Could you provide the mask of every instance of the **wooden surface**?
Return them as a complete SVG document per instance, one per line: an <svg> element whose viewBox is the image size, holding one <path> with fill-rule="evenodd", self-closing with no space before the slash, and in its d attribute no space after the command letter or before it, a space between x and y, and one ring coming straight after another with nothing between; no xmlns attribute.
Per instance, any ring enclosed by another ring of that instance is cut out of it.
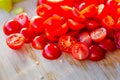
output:
<svg viewBox="0 0 120 80"><path fill-rule="evenodd" d="M106 56L106 59L103 60L98 62L93 62L88 60L84 61L78 61L74 59L69 55L64 53L63 54L59 59L51 61L45 59L41 56L41 52L40 50L36 50L31 47L31 44L25 44L22 48L22 49L16 51L9 48L8 47L5 42L5 39L6 37L3 32L3 26L4 22L11 19L15 16L12 11L9 13L6 12L2 10L0 10L0 80L120 80L120 50L114 51L116 52L110 53L108 52ZM23 7L30 17L36 15L35 12L36 4L36 0L26 0L14 6L17 7Z"/></svg>

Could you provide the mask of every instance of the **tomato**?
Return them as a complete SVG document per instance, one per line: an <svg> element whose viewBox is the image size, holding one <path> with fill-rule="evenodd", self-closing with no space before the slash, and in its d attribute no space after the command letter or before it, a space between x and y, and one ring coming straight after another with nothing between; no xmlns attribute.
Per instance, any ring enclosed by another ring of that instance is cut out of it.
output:
<svg viewBox="0 0 120 80"><path fill-rule="evenodd" d="M97 13L97 8L95 4L91 4L85 8L81 11L81 14L88 18L93 17L95 17Z"/></svg>
<svg viewBox="0 0 120 80"><path fill-rule="evenodd" d="M106 36L107 34L107 30L104 28L102 27L94 30L90 33L91 39L95 42L99 42L103 40Z"/></svg>
<svg viewBox="0 0 120 80"><path fill-rule="evenodd" d="M43 32L44 30L43 21L44 23L44 18L40 16L35 16L31 18L30 23L30 28L37 34L39 34Z"/></svg>
<svg viewBox="0 0 120 80"><path fill-rule="evenodd" d="M80 30L84 28L84 24L73 20L74 19L68 19L67 23L68 27L72 30Z"/></svg>
<svg viewBox="0 0 120 80"><path fill-rule="evenodd" d="M25 43L29 43L32 42L32 41L36 35L31 29L27 28L22 28L20 31L20 32L25 38Z"/></svg>
<svg viewBox="0 0 120 80"><path fill-rule="evenodd" d="M89 50L87 46L87 45L81 42L78 42L72 45L72 55L75 59L79 60L83 60L87 59L90 53L89 54Z"/></svg>
<svg viewBox="0 0 120 80"><path fill-rule="evenodd" d="M13 20L17 21L23 26L20 28L27 27L28 29L29 25L29 19L27 13L23 12L24 13L21 13L15 16Z"/></svg>
<svg viewBox="0 0 120 80"><path fill-rule="evenodd" d="M88 32L83 32L79 34L78 38L78 42L82 42L88 45L89 46L91 46L92 42L92 40Z"/></svg>
<svg viewBox="0 0 120 80"><path fill-rule="evenodd" d="M58 45L61 50L68 53L71 53L71 48L74 43L77 42L76 38L73 37L68 35L63 35L65 36L62 36L59 38Z"/></svg>
<svg viewBox="0 0 120 80"><path fill-rule="evenodd" d="M84 0L84 2L88 5L93 4L98 5L98 0Z"/></svg>
<svg viewBox="0 0 120 80"><path fill-rule="evenodd" d="M36 12L38 16L42 16L42 17L46 18L52 15L53 15L53 11L51 6L46 4L42 4L38 6L37 5Z"/></svg>
<svg viewBox="0 0 120 80"><path fill-rule="evenodd" d="M114 41L117 48L120 48L120 31L116 32L116 34L114 36Z"/></svg>
<svg viewBox="0 0 120 80"><path fill-rule="evenodd" d="M103 41L99 42L99 46L107 51L111 51L111 52L116 50L116 46L114 42L115 41L113 41L109 39L104 39Z"/></svg>
<svg viewBox="0 0 120 80"><path fill-rule="evenodd" d="M79 34L80 31L78 30L72 30L68 29L70 30L64 35L74 36L73 37L77 38Z"/></svg>
<svg viewBox="0 0 120 80"><path fill-rule="evenodd" d="M87 6L85 2L81 1L77 1L76 3L75 1L74 7L75 7L81 11L83 9Z"/></svg>
<svg viewBox="0 0 120 80"><path fill-rule="evenodd" d="M12 49L20 49L23 45L25 41L25 37L21 34L19 33L15 33L8 35L6 39L6 42L8 46Z"/></svg>
<svg viewBox="0 0 120 80"><path fill-rule="evenodd" d="M47 40L46 39L43 35L38 35L40 36L36 36L33 40L32 43L32 47L36 49L43 49L46 44L47 44Z"/></svg>
<svg viewBox="0 0 120 80"><path fill-rule="evenodd" d="M120 16L117 20L116 25L115 23L115 28L119 30L120 30Z"/></svg>
<svg viewBox="0 0 120 80"><path fill-rule="evenodd" d="M43 57L49 60L54 60L60 57L62 53L61 52L58 46L52 43L50 43L46 45L43 50L42 55Z"/></svg>
<svg viewBox="0 0 120 80"><path fill-rule="evenodd" d="M3 27L3 30L6 35L9 35L13 33L18 33L19 32L22 25L18 22L13 20L10 20L6 22L5 23Z"/></svg>
<svg viewBox="0 0 120 80"><path fill-rule="evenodd" d="M85 25L88 30L93 30L99 28L100 25L98 21L93 19L88 19L87 21L86 19Z"/></svg>
<svg viewBox="0 0 120 80"><path fill-rule="evenodd" d="M113 30L116 22L115 21L110 15L108 15L103 18L101 23L103 27L104 27L109 30Z"/></svg>
<svg viewBox="0 0 120 80"><path fill-rule="evenodd" d="M89 60L95 61L99 61L105 58L105 52L102 48L97 45L92 45L89 49L90 53Z"/></svg>

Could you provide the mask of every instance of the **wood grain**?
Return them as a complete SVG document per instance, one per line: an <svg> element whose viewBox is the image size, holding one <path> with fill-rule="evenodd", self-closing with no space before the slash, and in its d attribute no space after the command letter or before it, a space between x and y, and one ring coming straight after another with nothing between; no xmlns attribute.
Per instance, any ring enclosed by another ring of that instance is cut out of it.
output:
<svg viewBox="0 0 120 80"><path fill-rule="evenodd" d="M84 61L78 61L72 58L69 54L63 53L63 54L59 59L51 61L45 59L41 56L41 52L40 50L36 50L31 47L31 44L25 44L22 48L22 49L16 51L9 48L8 47L5 42L5 39L6 37L3 32L3 25L5 22L6 21L12 19L15 15L12 11L9 13L6 12L2 10L0 10L0 51L0 80L120 80L120 50L115 50L117 51L110 53L111 52L107 52L106 58L104 60L97 62L93 62L88 60ZM35 14L36 2L38 0L26 0L22 2L17 4L16 4L14 8L19 7L19 6L23 7L30 17L31 17L37 14Z"/></svg>

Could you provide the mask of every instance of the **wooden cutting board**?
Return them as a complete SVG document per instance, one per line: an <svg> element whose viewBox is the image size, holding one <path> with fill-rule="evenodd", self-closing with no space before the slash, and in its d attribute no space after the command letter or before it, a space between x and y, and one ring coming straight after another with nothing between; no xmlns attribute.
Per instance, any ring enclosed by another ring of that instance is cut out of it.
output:
<svg viewBox="0 0 120 80"><path fill-rule="evenodd" d="M104 60L97 62L90 61L88 60L82 61L78 61L72 58L69 54L63 53L63 54L59 59L51 61L45 59L41 56L41 52L40 50L36 50L31 47L31 44L25 44L22 48L22 49L16 51L9 48L8 47L6 44L5 39L6 37L3 32L3 25L5 22L6 21L12 19L15 15L12 10L10 13L8 13L2 10L0 10L0 51L0 80L120 80L120 50L115 50L117 51L110 53L111 52L107 52L106 57ZM36 4L37 0L24 0L24 1L15 5L14 9L17 7L23 7L30 17L37 15L35 13Z"/></svg>

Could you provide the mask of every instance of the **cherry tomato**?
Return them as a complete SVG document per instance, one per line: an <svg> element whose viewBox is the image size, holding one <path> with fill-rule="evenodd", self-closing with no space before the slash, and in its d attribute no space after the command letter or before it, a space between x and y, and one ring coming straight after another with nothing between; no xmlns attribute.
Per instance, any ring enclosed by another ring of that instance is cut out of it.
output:
<svg viewBox="0 0 120 80"><path fill-rule="evenodd" d="M119 32L115 32L117 33L114 35L114 41L117 48L120 48L120 31Z"/></svg>
<svg viewBox="0 0 120 80"><path fill-rule="evenodd" d="M62 36L59 38L58 45L61 50L68 53L71 53L71 48L74 43L77 42L76 38L73 37L68 35L63 35L65 36Z"/></svg>
<svg viewBox="0 0 120 80"><path fill-rule="evenodd" d="M90 33L91 39L95 42L99 42L103 40L106 36L107 34L107 30L104 28L102 27L94 30Z"/></svg>
<svg viewBox="0 0 120 80"><path fill-rule="evenodd" d="M36 36L33 40L32 43L32 47L36 49L43 49L46 44L47 44L47 40L46 39L43 35L38 35L40 36Z"/></svg>
<svg viewBox="0 0 120 80"><path fill-rule="evenodd" d="M31 29L27 28L22 28L20 31L21 34L24 35L25 39L25 43L29 43L33 41L33 40L36 35L35 34Z"/></svg>
<svg viewBox="0 0 120 80"><path fill-rule="evenodd" d="M88 45L89 46L91 46L92 42L92 40L89 33L87 32L83 32L79 34L78 38L78 42L82 42Z"/></svg>
<svg viewBox="0 0 120 80"><path fill-rule="evenodd" d="M79 34L80 31L78 30L72 30L68 29L70 30L64 35L74 36L73 37L77 38Z"/></svg>
<svg viewBox="0 0 120 80"><path fill-rule="evenodd" d="M102 48L97 45L93 45L89 48L90 54L89 59L93 61L99 61L105 58L105 52Z"/></svg>
<svg viewBox="0 0 120 80"><path fill-rule="evenodd" d="M13 20L10 20L6 22L5 23L3 27L3 30L6 35L9 35L13 33L18 33L19 32L22 25L18 22Z"/></svg>
<svg viewBox="0 0 120 80"><path fill-rule="evenodd" d="M84 2L88 5L93 4L98 5L98 0L84 0Z"/></svg>
<svg viewBox="0 0 120 80"><path fill-rule="evenodd" d="M61 52L58 46L52 43L50 43L46 45L43 50L42 55L43 57L49 60L54 60L60 57L62 53Z"/></svg>
<svg viewBox="0 0 120 80"><path fill-rule="evenodd" d="M114 42L115 41L113 41L109 39L104 39L103 41L99 42L99 46L104 49L108 51L112 51L111 52L116 50L116 46Z"/></svg>
<svg viewBox="0 0 120 80"><path fill-rule="evenodd" d="M31 18L30 23L30 28L37 34L39 34L43 32L44 30L43 21L44 23L44 18L40 16L35 16Z"/></svg>
<svg viewBox="0 0 120 80"><path fill-rule="evenodd" d="M109 15L105 16L102 20L102 23L101 23L103 27L104 27L109 30L113 30L115 25L115 20Z"/></svg>
<svg viewBox="0 0 120 80"><path fill-rule="evenodd" d="M67 24L71 30L80 30L84 28L84 24L73 20L74 19L68 19Z"/></svg>
<svg viewBox="0 0 120 80"><path fill-rule="evenodd" d="M95 17L97 13L97 8L95 4L91 4L85 8L81 11L81 14L88 18L93 17Z"/></svg>
<svg viewBox="0 0 120 80"><path fill-rule="evenodd" d="M22 26L21 28L26 27L28 28L29 26L29 19L27 13L23 12L24 13L21 13L14 17L14 20L19 22Z"/></svg>
<svg viewBox="0 0 120 80"><path fill-rule="evenodd" d="M19 33L15 33L8 35L6 39L6 42L8 46L12 49L20 49L23 45L25 41L25 37L21 34Z"/></svg>
<svg viewBox="0 0 120 80"><path fill-rule="evenodd" d="M99 28L100 25L98 21L93 19L88 19L87 21L86 19L85 25L88 30L93 30Z"/></svg>
<svg viewBox="0 0 120 80"><path fill-rule="evenodd" d="M81 42L78 42L72 45L72 55L75 59L79 60L83 60L87 59L90 53L89 54L89 50L87 46L87 45Z"/></svg>
<svg viewBox="0 0 120 80"><path fill-rule="evenodd" d="M119 30L120 30L120 16L117 20L116 25L115 23L115 28Z"/></svg>

